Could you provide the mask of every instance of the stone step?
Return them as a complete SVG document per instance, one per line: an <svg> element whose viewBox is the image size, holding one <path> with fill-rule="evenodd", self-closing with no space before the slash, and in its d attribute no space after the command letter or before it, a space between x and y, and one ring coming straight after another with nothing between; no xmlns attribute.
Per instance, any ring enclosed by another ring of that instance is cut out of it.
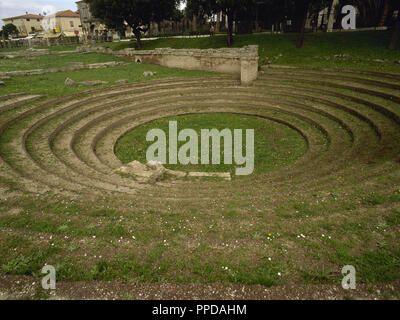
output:
<svg viewBox="0 0 400 320"><path fill-rule="evenodd" d="M0 97L1 100L0 105L0 113L8 111L23 105L28 104L41 98L43 97L39 95L18 95L20 94L12 96L6 97Z"/></svg>

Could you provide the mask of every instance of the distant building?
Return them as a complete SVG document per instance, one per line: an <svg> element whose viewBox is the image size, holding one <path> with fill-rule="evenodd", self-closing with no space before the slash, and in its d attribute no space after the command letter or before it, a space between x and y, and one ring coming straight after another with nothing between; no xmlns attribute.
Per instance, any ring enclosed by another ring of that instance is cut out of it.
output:
<svg viewBox="0 0 400 320"><path fill-rule="evenodd" d="M66 10L64 11L60 11L55 14L56 23L56 33L73 34L76 32L82 33L81 22L80 18L79 13L71 11L72 10Z"/></svg>
<svg viewBox="0 0 400 320"><path fill-rule="evenodd" d="M41 25L41 21L42 23L43 16L39 15L29 14L28 13L24 15L7 18L2 19L5 25L6 24L10 24L10 23L16 26L19 31L20 35L24 36L28 36L30 34L35 33L42 30Z"/></svg>
<svg viewBox="0 0 400 320"><path fill-rule="evenodd" d="M101 31L105 30L105 26L101 23L99 19L94 18L90 11L89 4L85 1L80 1L76 2L77 6L78 6L78 10L80 18L80 23L84 34L87 35L92 35L100 32Z"/></svg>

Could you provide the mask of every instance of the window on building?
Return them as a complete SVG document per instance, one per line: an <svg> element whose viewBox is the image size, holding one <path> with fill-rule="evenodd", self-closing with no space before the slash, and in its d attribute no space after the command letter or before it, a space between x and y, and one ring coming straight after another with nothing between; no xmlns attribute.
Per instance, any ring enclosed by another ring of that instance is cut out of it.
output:
<svg viewBox="0 0 400 320"><path fill-rule="evenodd" d="M29 22L30 20L31 19L27 19L25 20Z"/></svg>
<svg viewBox="0 0 400 320"><path fill-rule="evenodd" d="M70 27L74 27L74 22L72 21L70 21Z"/></svg>

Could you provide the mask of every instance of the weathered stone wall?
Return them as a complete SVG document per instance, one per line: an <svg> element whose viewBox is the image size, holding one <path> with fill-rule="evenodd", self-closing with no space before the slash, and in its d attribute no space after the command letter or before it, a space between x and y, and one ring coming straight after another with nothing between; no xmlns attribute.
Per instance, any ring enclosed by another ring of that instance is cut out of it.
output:
<svg viewBox="0 0 400 320"><path fill-rule="evenodd" d="M160 49L139 51L131 50L125 52L125 55L138 62L162 65L168 67L179 68L193 70L200 70L234 74L240 76L243 85L250 85L253 81L257 79L258 71L258 46L249 46L241 48L217 49L209 49L205 50L197 49L178 49L164 48Z"/></svg>

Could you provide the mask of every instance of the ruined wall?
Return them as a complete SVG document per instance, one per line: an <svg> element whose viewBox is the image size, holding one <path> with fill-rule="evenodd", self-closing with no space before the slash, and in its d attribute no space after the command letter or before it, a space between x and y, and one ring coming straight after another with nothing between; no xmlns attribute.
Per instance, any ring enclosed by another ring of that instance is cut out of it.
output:
<svg viewBox="0 0 400 320"><path fill-rule="evenodd" d="M250 85L253 81L257 79L258 71L258 46L248 46L241 48L217 49L208 49L204 50L198 49L177 49L165 48L152 50L136 51L135 50L125 51L125 55L137 62L156 64L173 68L179 68L193 70L199 70L210 71L233 74L240 76L243 85Z"/></svg>
<svg viewBox="0 0 400 320"><path fill-rule="evenodd" d="M242 85L250 85L253 81L257 79L258 73L258 64L259 58L257 45L240 48L206 49L179 49L163 48L159 49L138 51L130 48L115 52L108 48L102 47L86 46L78 47L77 52L99 52L117 55L118 56L127 57L136 62L160 65L173 68L179 68L191 70L200 70L218 72L223 73L234 74L241 78Z"/></svg>

